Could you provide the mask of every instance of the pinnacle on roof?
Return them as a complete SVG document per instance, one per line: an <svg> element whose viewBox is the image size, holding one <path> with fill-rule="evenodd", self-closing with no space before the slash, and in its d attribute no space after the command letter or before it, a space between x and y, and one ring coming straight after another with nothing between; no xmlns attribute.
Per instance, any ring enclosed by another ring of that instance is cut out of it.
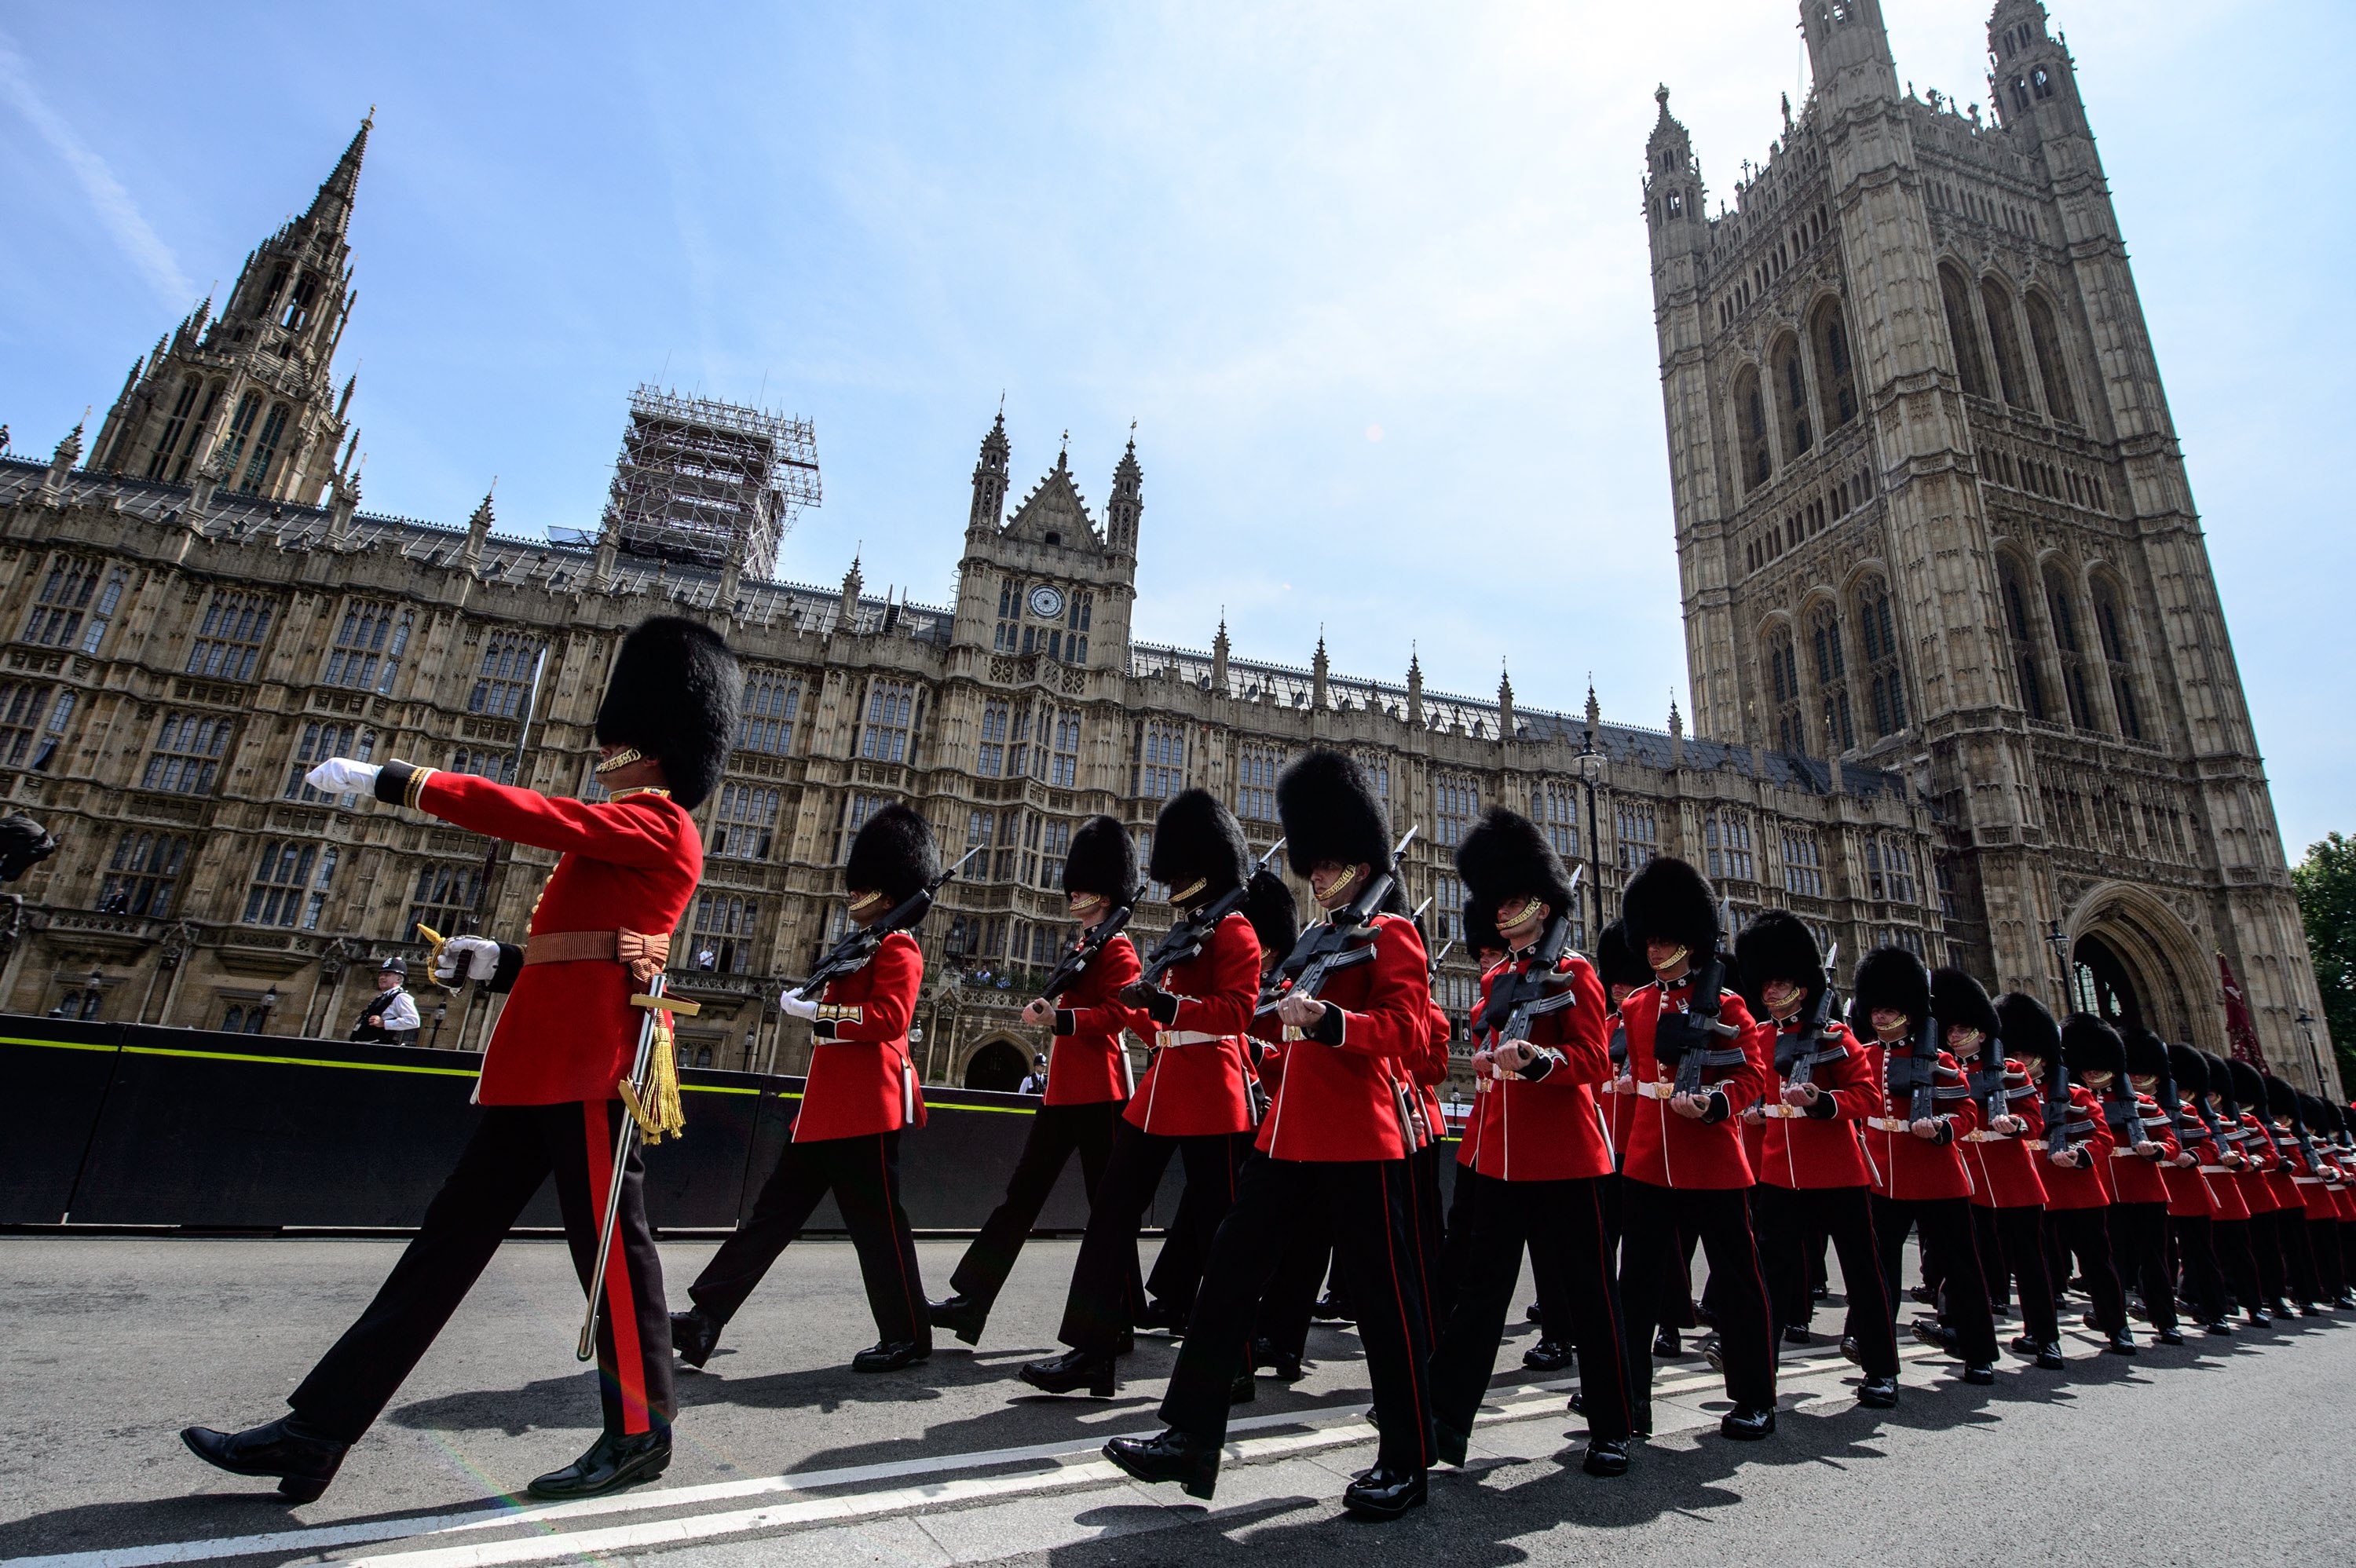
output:
<svg viewBox="0 0 2356 1568"><path fill-rule="evenodd" d="M373 119L373 105L326 181L322 183L305 217L339 234L347 230L356 195L357 183Z"/></svg>

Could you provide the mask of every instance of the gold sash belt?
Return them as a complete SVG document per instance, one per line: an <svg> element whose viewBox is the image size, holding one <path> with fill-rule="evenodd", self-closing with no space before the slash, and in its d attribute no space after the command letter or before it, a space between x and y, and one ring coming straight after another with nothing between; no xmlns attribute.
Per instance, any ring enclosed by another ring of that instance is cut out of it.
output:
<svg viewBox="0 0 2356 1568"><path fill-rule="evenodd" d="M643 987L666 967L671 941L670 933L641 933L624 929L614 931L534 933L526 939L524 965L598 961L619 962L626 965L634 980Z"/></svg>

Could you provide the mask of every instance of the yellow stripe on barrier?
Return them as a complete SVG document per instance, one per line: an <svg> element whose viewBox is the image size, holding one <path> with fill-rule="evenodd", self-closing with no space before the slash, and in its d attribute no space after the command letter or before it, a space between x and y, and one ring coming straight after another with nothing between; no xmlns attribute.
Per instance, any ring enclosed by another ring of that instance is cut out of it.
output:
<svg viewBox="0 0 2356 1568"><path fill-rule="evenodd" d="M90 1042L71 1042L16 1037L0 1037L0 1044L26 1046L30 1047L112 1053L121 1048L115 1045Z"/></svg>
<svg viewBox="0 0 2356 1568"><path fill-rule="evenodd" d="M480 1071L434 1067L343 1061L155 1047L126 1046L122 1049L128 1054L250 1062L263 1064L339 1068L409 1074L477 1077Z"/></svg>

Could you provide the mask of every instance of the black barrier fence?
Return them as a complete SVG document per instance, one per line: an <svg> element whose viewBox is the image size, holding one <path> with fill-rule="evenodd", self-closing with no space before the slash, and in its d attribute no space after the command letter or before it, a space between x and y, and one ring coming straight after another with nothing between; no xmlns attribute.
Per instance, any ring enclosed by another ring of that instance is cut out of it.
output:
<svg viewBox="0 0 2356 1568"><path fill-rule="evenodd" d="M471 1103L480 1053L0 1015L0 1061L13 1126L0 1160L0 1224L227 1230L405 1228L415 1224L482 1115ZM693 1069L681 1071L688 1133L646 1150L648 1208L659 1230L728 1230L746 1212L787 1138L803 1086L800 1079ZM902 1159L906 1207L920 1232L976 1231L1002 1194L1039 1102L1015 1093L930 1090L927 1125L904 1136ZM1039 1222L1042 1231L1078 1231L1087 1206L1077 1160L1071 1161ZM561 1224L552 1189L543 1188L519 1223L553 1229ZM1158 1225L1176 1209L1176 1161L1148 1219ZM812 1231L841 1229L830 1200L812 1220Z"/></svg>

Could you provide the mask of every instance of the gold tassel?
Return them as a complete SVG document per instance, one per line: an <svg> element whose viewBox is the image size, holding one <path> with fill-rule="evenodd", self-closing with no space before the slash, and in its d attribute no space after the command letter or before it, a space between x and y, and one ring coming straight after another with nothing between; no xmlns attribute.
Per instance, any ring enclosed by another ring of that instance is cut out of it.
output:
<svg viewBox="0 0 2356 1568"><path fill-rule="evenodd" d="M683 1135L684 1116L677 1070L674 1037L669 1012L658 1009L655 1013L655 1036L649 1060L649 1081L644 1104L635 1086L626 1078L618 1083L619 1093L638 1125L644 1145L657 1145L665 1136L677 1136Z"/></svg>

